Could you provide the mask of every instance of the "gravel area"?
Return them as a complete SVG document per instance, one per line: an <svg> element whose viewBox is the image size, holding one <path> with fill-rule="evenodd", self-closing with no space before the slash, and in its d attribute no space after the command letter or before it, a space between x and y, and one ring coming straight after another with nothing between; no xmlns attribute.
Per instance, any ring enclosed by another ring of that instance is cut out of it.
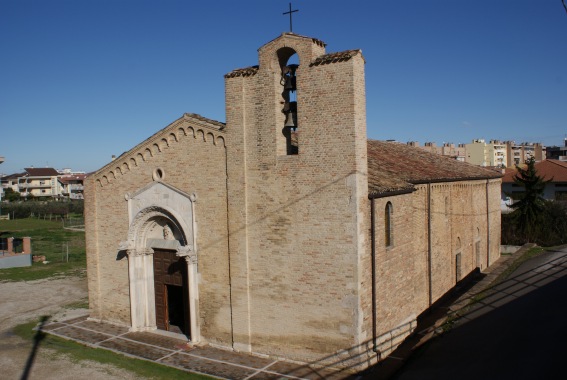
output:
<svg viewBox="0 0 567 380"><path fill-rule="evenodd" d="M83 301L87 296L86 278L68 277L64 278L51 279L23 282L0 282L0 366L2 379L21 379L27 362L34 344L13 334L12 328L17 325L38 319L44 315L52 315L52 320L65 319L87 314L87 309L70 309L63 306ZM35 357L28 379L55 379L59 380L83 378L91 380L134 379L140 379L132 373L111 365L88 361L74 362L67 355L58 353L53 350L44 348L40 345Z"/></svg>

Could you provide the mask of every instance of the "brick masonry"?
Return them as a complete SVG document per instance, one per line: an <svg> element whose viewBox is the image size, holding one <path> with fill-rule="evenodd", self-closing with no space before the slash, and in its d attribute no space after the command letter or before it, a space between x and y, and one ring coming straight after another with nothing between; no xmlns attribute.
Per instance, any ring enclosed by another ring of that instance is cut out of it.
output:
<svg viewBox="0 0 567 380"><path fill-rule="evenodd" d="M368 193L364 60L361 51L349 51L347 55L326 56L323 42L287 32L259 49L259 66L235 71L225 76L226 125L188 113L87 178L85 190L88 274L91 318L126 325L131 324L128 258L120 254L119 244L131 235L127 197L157 180L196 198L194 211L198 264L198 321L202 341L234 349L285 358L362 368L387 355L415 326L415 318L455 285L457 280L456 253L460 253L460 273L463 277L478 266L485 267L499 257L499 179L421 184L412 193L370 200ZM295 52L300 62L297 74L298 130L298 155L287 155L283 128L281 68ZM375 205L376 317L373 321L371 225L371 201ZM393 207L393 246L384 247L384 208L389 201ZM373 323L377 331L378 354L373 352Z"/></svg>

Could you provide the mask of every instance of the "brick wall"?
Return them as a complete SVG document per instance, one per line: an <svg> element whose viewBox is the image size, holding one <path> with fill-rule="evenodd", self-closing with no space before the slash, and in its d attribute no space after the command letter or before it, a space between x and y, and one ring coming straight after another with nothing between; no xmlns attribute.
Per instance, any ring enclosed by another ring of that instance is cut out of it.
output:
<svg viewBox="0 0 567 380"><path fill-rule="evenodd" d="M88 275L91 317L129 325L130 319L128 261L118 254L118 243L127 239L129 227L128 203L124 197L150 184L157 167L165 174L162 181L188 194L197 195L196 210L199 296L198 315L202 339L239 350L310 361L346 360L339 365L371 363L377 357L370 352L375 321L384 356L415 328L415 317L454 286L457 279L455 255L460 252L462 278L480 263L485 266L497 259L500 233L499 180L422 184L411 194L375 199L377 319L373 321L372 280L370 238L370 202L368 198L364 60L359 51L323 63L311 64L325 53L322 41L286 33L259 49L259 67L226 76L225 85L227 125L187 114L87 178L85 196ZM294 51L300 58L297 72L298 138L299 154L287 155L283 130L281 67ZM388 201L392 203L393 246L384 247L384 209ZM480 247L480 260L475 247Z"/></svg>
<svg viewBox="0 0 567 380"><path fill-rule="evenodd" d="M226 85L228 135L231 143L229 147L229 173L239 173L234 177L229 176L230 213L237 216L231 219L231 257L240 258L231 267L238 287L233 293L235 308L235 332L236 347L250 346L252 351L309 360L355 346L360 332L363 313L360 307L360 286L359 255L368 256L368 192L366 180L366 138L363 58L359 55L347 61L318 66L309 66L312 59L324 52L321 45L311 39L287 35L266 45L259 50L260 68L255 76L227 78ZM282 132L285 116L282 112L280 49L293 49L299 56L300 65L297 74L298 127L299 155L285 155ZM249 325L250 337L245 335ZM246 184L238 180L245 177ZM246 210L239 213L243 204Z"/></svg>
<svg viewBox="0 0 567 380"><path fill-rule="evenodd" d="M376 281L377 295L376 299L378 346L382 356L389 354L415 327L415 318L454 287L457 282L457 267L456 254L460 252L460 280L479 267L483 269L500 256L500 211L498 205L500 179L425 184L417 185L417 190L410 194L374 199L375 211ZM385 247L384 220L384 210L389 201L393 206L393 243L391 247ZM429 246L428 237L431 236L431 260L429 264ZM431 266L431 279L429 273L429 265ZM429 216L431 225L427 226Z"/></svg>
<svg viewBox="0 0 567 380"><path fill-rule="evenodd" d="M130 321L128 258L118 256L118 243L127 239L129 226L126 193L132 194L153 181L153 173L156 168L163 169L164 182L186 193L196 195L195 218L197 227L199 287L200 298L199 311L201 334L207 340L229 345L231 341L230 314L230 289L228 253L226 170L226 155L223 134L216 125L210 126L205 122L186 115L88 178L85 191L87 258L91 317L128 325Z"/></svg>

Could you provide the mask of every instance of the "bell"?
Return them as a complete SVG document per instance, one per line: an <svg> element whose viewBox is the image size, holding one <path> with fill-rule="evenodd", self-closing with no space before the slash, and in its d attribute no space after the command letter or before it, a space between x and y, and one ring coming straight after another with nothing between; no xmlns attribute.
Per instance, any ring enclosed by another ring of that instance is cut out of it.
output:
<svg viewBox="0 0 567 380"><path fill-rule="evenodd" d="M292 90L292 91L296 89L295 82L296 84L296 78L294 77L286 77L285 80L284 89L287 90Z"/></svg>
<svg viewBox="0 0 567 380"><path fill-rule="evenodd" d="M286 116L286 120L284 126L286 127L297 128L297 114L294 112L288 112Z"/></svg>

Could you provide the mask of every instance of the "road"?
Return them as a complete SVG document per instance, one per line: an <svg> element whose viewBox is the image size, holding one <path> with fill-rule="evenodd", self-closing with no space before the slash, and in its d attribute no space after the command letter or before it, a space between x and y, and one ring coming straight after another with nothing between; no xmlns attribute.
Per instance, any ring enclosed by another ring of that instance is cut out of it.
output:
<svg viewBox="0 0 567 380"><path fill-rule="evenodd" d="M566 355L567 331L567 248L545 253L524 263L508 279L497 286L495 293L484 299L473 308L448 332L428 344L414 356L394 378L398 380L431 379L441 380L448 379L554 379L567 377Z"/></svg>

